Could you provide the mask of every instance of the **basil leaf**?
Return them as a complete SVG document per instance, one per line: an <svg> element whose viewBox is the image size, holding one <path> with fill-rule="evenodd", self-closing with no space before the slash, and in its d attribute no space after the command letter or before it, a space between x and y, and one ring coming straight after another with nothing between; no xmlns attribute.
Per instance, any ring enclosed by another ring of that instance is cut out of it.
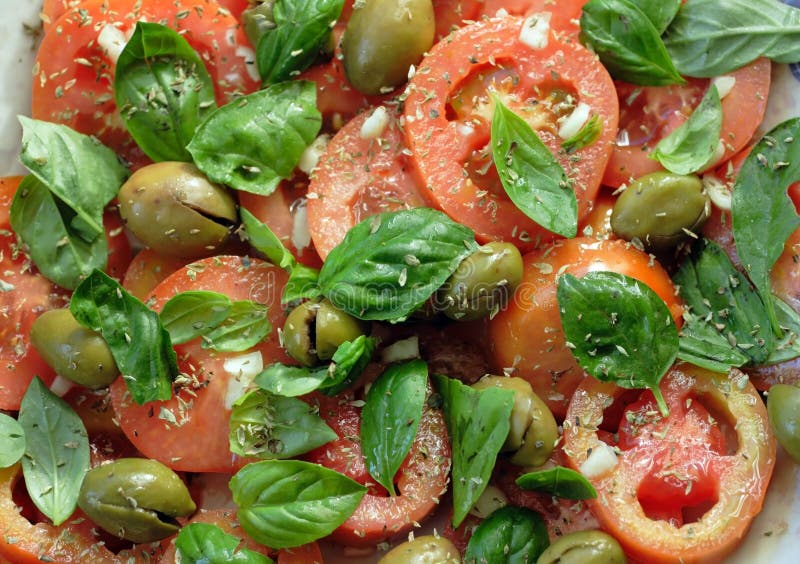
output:
<svg viewBox="0 0 800 564"><path fill-rule="evenodd" d="M256 457L266 459L284 459L298 456L338 438L337 434L325 423L312 406L299 399L274 395L262 390L254 390L241 397L234 403L229 423L229 442L231 452L247 457Z"/></svg>
<svg viewBox="0 0 800 564"><path fill-rule="evenodd" d="M25 453L22 458L22 468L27 490L36 507L52 520L54 525L58 526L71 516L76 507L82 481L89 468L89 444L87 432L81 419L66 402L51 392L37 376L33 378L21 402L19 414L19 424L23 429L26 439Z"/></svg>
<svg viewBox="0 0 800 564"><path fill-rule="evenodd" d="M662 413L666 417L668 410L658 385L663 376L675 360L678 350L678 331L665 303L656 293L643 283L622 274L611 272L590 272L580 279L565 273L558 280L557 295L562 324L567 344L583 369L599 380L612 382L624 388L647 388L652 391Z"/></svg>
<svg viewBox="0 0 800 564"><path fill-rule="evenodd" d="M200 57L179 33L163 25L139 21L118 58L113 85L116 104L129 132L143 152L154 161L191 161L192 157L186 149L201 121L216 107L213 83Z"/></svg>
<svg viewBox="0 0 800 564"><path fill-rule="evenodd" d="M362 409L360 433L362 450L368 470L371 476L388 491L391 496L396 496L394 477L405 459L416 436L425 401L428 372L426 363L420 359L402 364L390 366L371 386L365 398L365 404Z"/></svg>
<svg viewBox="0 0 800 564"><path fill-rule="evenodd" d="M593 499L597 497L597 492L590 482L580 473L565 467L559 466L543 470L525 473L517 478L516 483L522 488L528 490L542 491L561 498L577 500Z"/></svg>
<svg viewBox="0 0 800 564"><path fill-rule="evenodd" d="M800 178L800 118L793 118L776 126L754 146L738 173L732 195L732 228L737 251L749 277L759 291L768 311L773 330L780 331L771 294L770 270L783 251L784 245L790 234L800 226L800 219L787 192L789 186Z"/></svg>
<svg viewBox="0 0 800 564"><path fill-rule="evenodd" d="M175 540L177 551L180 556L177 561L186 564L272 564L273 560L261 554L245 548L238 548L243 539L225 533L219 526L207 523L197 522L188 524L181 528Z"/></svg>
<svg viewBox="0 0 800 564"><path fill-rule="evenodd" d="M650 157L659 161L665 168L674 173L684 175L692 174L705 168L714 156L719 143L723 117L721 101L716 86L712 84L699 104L692 113L686 122L659 141Z"/></svg>
<svg viewBox="0 0 800 564"><path fill-rule="evenodd" d="M584 5L581 20L581 41L597 53L602 63L615 79L639 85L657 86L681 83L685 82L673 64L660 36L660 32L648 15L633 2L626 0L591 0Z"/></svg>
<svg viewBox="0 0 800 564"><path fill-rule="evenodd" d="M321 389L326 395L331 396L335 395L347 388L360 376L372 358L373 354L378 342L375 338L360 335L352 341L347 341L341 344L334 353L328 371L330 379L323 382Z"/></svg>
<svg viewBox="0 0 800 564"><path fill-rule="evenodd" d="M540 555L550 545L546 525L539 514L526 508L509 505L496 510L475 529L467 545L464 557L464 562L474 563L521 564L535 563Z"/></svg>
<svg viewBox="0 0 800 564"><path fill-rule="evenodd" d="M737 69L764 55L777 62L791 63L800 61L800 9L774 0L688 0L681 8L664 35L664 42L669 53L676 66L682 74L697 77L715 77Z"/></svg>
<svg viewBox="0 0 800 564"><path fill-rule="evenodd" d="M17 420L4 413L0 413L0 468L6 468L18 462L23 455L26 449L26 439L24 430Z"/></svg>
<svg viewBox="0 0 800 564"><path fill-rule="evenodd" d="M383 213L366 219L351 229L340 244L331 251L320 272L319 284L323 294L337 307L356 317L367 320L401 320L421 306L447 279L455 270L463 259L479 248L470 229L453 221L441 212L427 208L414 209Z"/></svg>
<svg viewBox="0 0 800 564"><path fill-rule="evenodd" d="M454 528L458 527L487 486L498 455L509 433L511 412L514 404L514 391L498 388L474 389L457 380L434 374L435 387L442 397L446 424L451 439L452 457L453 513L452 523Z"/></svg>
<svg viewBox="0 0 800 564"><path fill-rule="evenodd" d="M294 264L289 273L289 277L283 290L280 303L284 304L295 302L305 299L313 299L321 296L322 294L318 284L319 274L319 270L298 262Z"/></svg>
<svg viewBox="0 0 800 564"><path fill-rule="evenodd" d="M660 34L664 32L675 17L682 4L681 0L637 0L636 5L648 18Z"/></svg>
<svg viewBox="0 0 800 564"><path fill-rule="evenodd" d="M149 401L170 399L172 392L172 382L178 373L177 358L167 331L162 325L157 314L128 292L118 283L100 271L96 270L75 289L70 302L70 311L80 324L100 333L107 344L134 400L140 405Z"/></svg>
<svg viewBox="0 0 800 564"><path fill-rule="evenodd" d="M730 341L714 326L712 321L706 317L700 317L685 310L683 316L684 322L679 334L679 345L678 358L695 365L715 372L727 374L731 367L740 367L749 362L750 358L738 349L731 346Z"/></svg>
<svg viewBox="0 0 800 564"><path fill-rule="evenodd" d="M263 370L254 380L260 388L273 394L288 397L294 397L310 393L318 389L329 376L328 367L314 369L305 367L284 365L280 363L274 363Z"/></svg>
<svg viewBox="0 0 800 564"><path fill-rule="evenodd" d="M780 326L784 331L783 337L776 342L769 356L763 363L770 365L788 361L800 356L800 315L786 303L776 296L773 296L773 302L776 307L776 316Z"/></svg>
<svg viewBox="0 0 800 564"><path fill-rule="evenodd" d="M600 116L595 114L588 120L574 136L562 142L562 148L569 154L593 144L599 137L603 129L603 122Z"/></svg>
<svg viewBox="0 0 800 564"><path fill-rule="evenodd" d="M302 154L315 138L321 126L321 116L316 106L316 88L313 82L293 81L274 85L266 89L239 98L216 110L200 125L188 147L195 164L213 181L225 184L235 189L265 195L273 193L282 178L288 178L294 170Z"/></svg>
<svg viewBox="0 0 800 564"><path fill-rule="evenodd" d="M185 291L175 295L165 303L159 315L162 324L169 334L172 344L181 344L201 336L218 326L229 316L232 306L231 299L220 293L209 291Z"/></svg>
<svg viewBox="0 0 800 564"><path fill-rule="evenodd" d="M574 237L577 232L577 198L563 168L527 122L504 105L498 96L493 95L495 106L491 128L491 143L494 162L504 189L511 200L524 214L546 229L565 237Z"/></svg>
<svg viewBox="0 0 800 564"><path fill-rule="evenodd" d="M273 7L274 29L266 31L258 41L256 60L259 73L264 83L271 84L291 79L314 63L327 42L334 24L340 15L344 4L344 0L277 0Z"/></svg>
<svg viewBox="0 0 800 564"><path fill-rule="evenodd" d="M252 348L262 341L271 332L272 327L268 317L268 310L267 306L248 300L232 302L228 317L222 323L207 333L203 337L202 347L221 352L240 352Z"/></svg>
<svg viewBox="0 0 800 564"><path fill-rule="evenodd" d="M268 460L249 464L234 475L229 484L234 500L238 507L238 518L244 531L258 542L275 549L295 547L308 543L328 535L339 526L355 511L368 488L339 473L316 464L294 460Z"/></svg>

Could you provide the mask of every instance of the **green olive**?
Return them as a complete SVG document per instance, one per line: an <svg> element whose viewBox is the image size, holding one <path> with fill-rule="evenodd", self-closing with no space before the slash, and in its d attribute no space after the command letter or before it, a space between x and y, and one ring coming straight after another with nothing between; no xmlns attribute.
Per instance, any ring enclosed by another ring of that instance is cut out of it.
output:
<svg viewBox="0 0 800 564"><path fill-rule="evenodd" d="M800 463L800 387L784 384L774 384L769 390L767 405L768 415L772 429L778 441L795 462Z"/></svg>
<svg viewBox="0 0 800 564"><path fill-rule="evenodd" d="M276 28L273 11L275 0L258 0L253 4L251 1L251 6L244 10L241 17L245 32L251 44L256 47L261 37L266 33Z"/></svg>
<svg viewBox="0 0 800 564"><path fill-rule="evenodd" d="M459 552L450 540L439 536L426 535L417 537L399 545L387 553L379 560L379 564L459 564L461 561Z"/></svg>
<svg viewBox="0 0 800 564"><path fill-rule="evenodd" d="M354 88L366 94L376 94L390 90L407 81L410 66L417 64L433 44L435 27L432 0L366 0L361 7L355 7L346 28L342 42L343 63L347 78Z"/></svg>
<svg viewBox="0 0 800 564"><path fill-rule="evenodd" d="M48 310L40 315L31 326L30 337L33 346L49 366L60 376L83 386L94 389L106 387L112 383L119 373L115 361L107 344L100 334L79 324L68 309Z"/></svg>
<svg viewBox="0 0 800 564"><path fill-rule="evenodd" d="M212 254L228 240L238 219L236 202L230 190L220 185L210 182L194 164L179 162L160 162L142 168L135 172L121 188L118 197L120 214L131 232L146 245L163 254L185 258L197 258Z"/></svg>
<svg viewBox="0 0 800 564"><path fill-rule="evenodd" d="M141 458L122 458L94 468L85 475L79 494L78 505L94 523L110 533L136 543L144 543L157 541L176 533L180 529L174 518L188 516L197 508L184 483L175 472L158 461Z"/></svg>
<svg viewBox="0 0 800 564"><path fill-rule="evenodd" d="M336 308L328 299L317 301L307 301L298 306L287 316L282 333L282 341L287 354L305 366L313 366L322 361L330 359L342 343L353 340L365 333L367 328L365 323Z"/></svg>
<svg viewBox="0 0 800 564"><path fill-rule="evenodd" d="M667 172L656 172L636 179L619 196L613 208L611 219L611 227L615 234L626 240L639 239L648 250L658 251L673 248L696 232L708 218L711 210L709 197L704 193L702 180L694 175L680 175Z"/></svg>
<svg viewBox="0 0 800 564"><path fill-rule="evenodd" d="M538 558L537 564L623 564L628 561L618 541L606 533L594 530L596 531L583 531L571 533L560 538L551 544Z"/></svg>
<svg viewBox="0 0 800 564"><path fill-rule="evenodd" d="M437 292L437 307L453 320L473 320L488 316L505 306L508 300L522 280L523 270L523 261L519 251L513 244L502 242L490 242L473 253L464 260Z"/></svg>

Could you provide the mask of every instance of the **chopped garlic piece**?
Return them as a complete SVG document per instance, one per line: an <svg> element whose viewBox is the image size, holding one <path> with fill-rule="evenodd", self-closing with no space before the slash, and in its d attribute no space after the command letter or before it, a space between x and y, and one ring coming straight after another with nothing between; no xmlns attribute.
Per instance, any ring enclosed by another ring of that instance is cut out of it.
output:
<svg viewBox="0 0 800 564"><path fill-rule="evenodd" d="M388 126L390 117L385 107L379 105L365 121L362 126L360 132L360 137L364 139L375 139L380 137Z"/></svg>
<svg viewBox="0 0 800 564"><path fill-rule="evenodd" d="M734 86L736 82L736 78L732 76L722 75L724 76L719 76L712 79L711 84L715 85L718 91L720 99L724 98L730 93Z"/></svg>
<svg viewBox="0 0 800 564"><path fill-rule="evenodd" d="M726 211L731 210L732 194L728 185L712 173L708 173L702 176L703 187L714 205L720 209Z"/></svg>
<svg viewBox="0 0 800 564"><path fill-rule="evenodd" d="M102 27L98 35L97 43L107 54L110 60L111 59L115 65L128 40L124 32L114 25L107 24Z"/></svg>
<svg viewBox="0 0 800 564"><path fill-rule="evenodd" d="M251 353L226 358L223 365L223 369L231 376L224 400L224 405L226 409L231 409L232 405L243 395L254 379L263 369L263 358L260 351L256 351Z"/></svg>
<svg viewBox="0 0 800 564"><path fill-rule="evenodd" d="M293 217L293 225L291 239L294 247L299 252L309 246L311 242L311 238L307 216L307 207L304 199L294 210Z"/></svg>
<svg viewBox="0 0 800 564"><path fill-rule="evenodd" d="M318 165L320 157L324 154L330 139L330 135L326 134L322 134L317 137L303 152L298 163L298 168L303 172L310 175L313 170Z"/></svg>
<svg viewBox="0 0 800 564"><path fill-rule="evenodd" d="M589 119L591 111L591 107L587 104L583 102L580 102L571 113L570 115L565 117L562 122L559 129L558 134L562 139L570 139L576 135L586 123Z"/></svg>
<svg viewBox="0 0 800 564"><path fill-rule="evenodd" d="M612 447L602 442L598 442L584 463L580 466L579 471L587 478L592 478L600 476L612 470L617 464L617 455Z"/></svg>
<svg viewBox="0 0 800 564"><path fill-rule="evenodd" d="M381 359L383 363L389 363L413 359L420 358L419 341L416 335L406 339L400 340L386 347L381 354Z"/></svg>
<svg viewBox="0 0 800 564"><path fill-rule="evenodd" d="M529 15L523 23L520 31L519 40L524 44L534 49L541 49L546 48L549 42L550 22L552 15L550 12L543 12Z"/></svg>

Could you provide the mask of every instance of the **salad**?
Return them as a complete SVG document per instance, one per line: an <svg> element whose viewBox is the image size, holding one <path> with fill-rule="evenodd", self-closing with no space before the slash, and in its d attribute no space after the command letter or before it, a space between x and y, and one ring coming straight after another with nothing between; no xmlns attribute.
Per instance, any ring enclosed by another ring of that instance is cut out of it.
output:
<svg viewBox="0 0 800 564"><path fill-rule="evenodd" d="M411 562L548 562L595 557L605 562L704 562L786 558L796 546L800 331L797 267L800 115L788 63L800 62L800 8L773 0L634 2L627 0L44 0L28 117L20 116L22 177L9 167L0 180L0 312L0 562L230 562Z"/></svg>

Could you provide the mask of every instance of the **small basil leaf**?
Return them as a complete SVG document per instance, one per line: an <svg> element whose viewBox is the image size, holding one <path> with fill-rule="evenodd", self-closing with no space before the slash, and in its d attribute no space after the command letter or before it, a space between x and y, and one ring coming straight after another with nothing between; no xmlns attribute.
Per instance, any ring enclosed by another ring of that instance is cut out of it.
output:
<svg viewBox="0 0 800 564"><path fill-rule="evenodd" d="M580 279L565 273L558 279L557 298L566 340L581 367L598 380L613 382L624 388L647 388L652 391L663 415L667 416L668 410L658 384L677 356L678 348L678 331L665 303L656 293L643 283L622 274L611 272L590 272Z"/></svg>
<svg viewBox="0 0 800 564"><path fill-rule="evenodd" d="M601 61L615 79L635 84L655 86L683 83L684 81L674 66L660 37L660 33L646 13L641 10L635 3L628 0L591 0L584 5L581 20L581 40L598 54Z"/></svg>
<svg viewBox="0 0 800 564"><path fill-rule="evenodd" d="M19 416L19 423L26 437L25 453L22 458L22 468L26 486L33 503L57 526L70 517L76 508L80 487L85 474L89 468L89 444L87 432L81 419L67 403L49 390L38 377L34 377L21 402Z"/></svg>
<svg viewBox="0 0 800 564"><path fill-rule="evenodd" d="M18 462L23 455L26 449L26 439L24 430L17 420L4 413L0 413L0 468L6 468Z"/></svg>
<svg viewBox="0 0 800 564"><path fill-rule="evenodd" d="M648 18L660 34L664 32L675 17L682 4L682 0L637 0L636 5Z"/></svg>
<svg viewBox="0 0 800 564"><path fill-rule="evenodd" d="M134 400L139 404L155 400L168 400L172 394L172 382L178 373L177 358L167 331L162 325L157 314L128 292L118 283L100 271L96 270L75 289L70 302L70 311L80 324L100 333L107 344Z"/></svg>
<svg viewBox="0 0 800 564"><path fill-rule="evenodd" d="M498 96L493 95L495 106L491 128L491 142L494 162L504 189L516 207L541 226L564 237L574 237L577 232L577 198L562 166L528 123L504 105Z"/></svg>
<svg viewBox="0 0 800 564"><path fill-rule="evenodd" d="M232 302L228 316L224 321L203 336L202 348L207 348L222 352L237 352L244 351L253 347L263 340L270 333L272 329L268 316L268 310L267 306L248 300Z"/></svg>
<svg viewBox="0 0 800 564"><path fill-rule="evenodd" d="M272 564L273 560L261 554L245 548L238 548L243 539L225 533L219 526L207 523L197 522L188 524L181 528L175 540L177 551L180 556L178 561L185 564Z"/></svg>
<svg viewBox="0 0 800 564"><path fill-rule="evenodd" d="M699 104L692 113L686 122L662 139L656 146L650 157L659 161L665 168L674 173L685 175L692 174L705 168L714 156L720 142L720 133L722 125L722 107L717 87L712 84Z"/></svg>
<svg viewBox="0 0 800 564"><path fill-rule="evenodd" d="M678 358L695 365L715 372L727 374L731 367L741 367L750 361L749 357L737 348L731 346L731 342L714 326L712 321L706 317L700 317L687 310L683 315L684 322L679 334L679 347Z"/></svg>
<svg viewBox="0 0 800 564"><path fill-rule="evenodd" d="M558 497L575 500L593 499L597 497L597 492L590 482L581 474L568 468L559 466L554 468L526 473L517 478L516 484L525 489L545 492Z"/></svg>
<svg viewBox="0 0 800 564"><path fill-rule="evenodd" d="M225 295L210 291L187 291L176 294L165 303L159 315L163 325L169 333L173 344L181 344L203 335L221 324L230 314L232 303L230 299Z"/></svg>
<svg viewBox="0 0 800 564"><path fill-rule="evenodd" d="M356 339L342 343L334 353L328 370L329 379L322 383L321 390L328 396L336 395L351 385L362 373L371 359L378 342L375 338L360 335Z"/></svg>
<svg viewBox="0 0 800 564"><path fill-rule="evenodd" d="M321 126L321 116L316 106L316 89L314 83L302 81L292 81L279 84L237 99L213 112L200 126L188 147L195 164L213 181L225 184L235 189L265 195L274 192L281 179L290 177L302 154L315 138Z"/></svg>
<svg viewBox="0 0 800 564"><path fill-rule="evenodd" d="M451 440L452 453L453 515L452 521L453 527L458 527L487 486L499 452L507 438L510 428L510 418L514 400L514 391L498 388L474 389L457 380L434 374L435 387L442 397L446 424Z"/></svg>
<svg viewBox="0 0 800 564"><path fill-rule="evenodd" d="M313 299L321 296L322 294L318 284L319 274L319 270L315 268L309 267L301 263L296 263L291 269L289 273L289 279L284 287L281 299L282 304L299 301L303 299Z"/></svg>
<svg viewBox="0 0 800 564"><path fill-rule="evenodd" d="M800 315L786 303L777 297L773 296L773 300L776 310L776 315L780 326L784 332L783 337L775 343L772 351L763 364L776 364L797 358L800 354Z"/></svg>
<svg viewBox="0 0 800 564"><path fill-rule="evenodd" d="M304 367L286 365L279 363L274 363L263 370L254 380L259 387L271 393L287 397L294 397L310 393L318 389L329 377L329 371L327 367L313 369Z"/></svg>
<svg viewBox="0 0 800 564"><path fill-rule="evenodd" d="M294 460L267 460L247 465L234 475L229 484L235 502L238 507L238 517L243 530L258 542L275 549L295 547L308 543L328 535L339 526L355 511L368 488L339 473L316 464Z"/></svg>
<svg viewBox="0 0 800 564"><path fill-rule="evenodd" d="M416 360L402 364L390 366L372 385L367 393L361 413L362 417L360 430L361 446L369 474L392 495L396 495L394 477L406 457L415 438L421 417L425 400L428 371L426 363L420 360Z"/></svg>
<svg viewBox="0 0 800 564"><path fill-rule="evenodd" d="M320 272L319 284L323 294L337 307L356 317L367 320L401 320L420 307L447 279L464 259L478 248L472 230L453 221L441 212L427 208L414 209L383 213L366 219L351 229L340 244L331 251ZM414 257L413 265L409 263L408 257Z"/></svg>
<svg viewBox="0 0 800 564"><path fill-rule="evenodd" d="M118 59L113 84L116 104L128 130L143 152L155 161L191 161L191 156L186 149L196 129L208 113L216 107L213 83L201 59L184 38L174 30L156 23L137 22L132 36L125 45Z"/></svg>
<svg viewBox="0 0 800 564"><path fill-rule="evenodd" d="M593 144L599 137L603 129L603 121L599 115L593 115L581 128L574 136L562 142L562 148L569 154Z"/></svg>
<svg viewBox="0 0 800 564"><path fill-rule="evenodd" d="M535 563L540 555L550 545L546 526L540 515L526 508L509 505L495 511L475 529L467 545L463 561L470 563L517 564L526 564Z"/></svg>
<svg viewBox="0 0 800 564"><path fill-rule="evenodd" d="M229 423L230 432L229 439L231 452L247 457L256 457L264 459L284 459L298 456L338 438L337 434L326 424L310 405L299 399L271 394L263 390L253 390L234 403Z"/></svg>

